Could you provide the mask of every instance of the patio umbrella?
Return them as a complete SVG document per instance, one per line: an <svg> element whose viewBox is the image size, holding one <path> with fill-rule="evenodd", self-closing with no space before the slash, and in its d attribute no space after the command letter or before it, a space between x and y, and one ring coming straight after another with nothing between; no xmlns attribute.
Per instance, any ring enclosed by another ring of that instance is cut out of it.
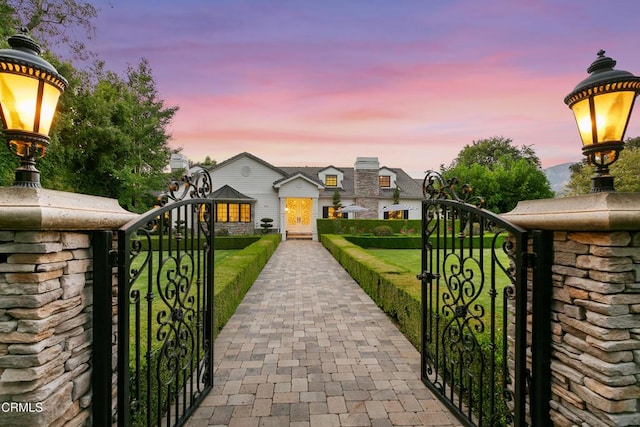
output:
<svg viewBox="0 0 640 427"><path fill-rule="evenodd" d="M358 205L353 204L348 206L347 206L340 209L335 212L339 213L354 213L368 211L369 209L363 207ZM354 217L355 219L355 214Z"/></svg>
<svg viewBox="0 0 640 427"><path fill-rule="evenodd" d="M341 208L335 212L339 213L343 213L360 212L367 211L368 209L358 205L353 204L342 208Z"/></svg>
<svg viewBox="0 0 640 427"><path fill-rule="evenodd" d="M418 208L404 204L394 204L392 205L386 206L383 208L383 212L399 211L410 210L414 210Z"/></svg>

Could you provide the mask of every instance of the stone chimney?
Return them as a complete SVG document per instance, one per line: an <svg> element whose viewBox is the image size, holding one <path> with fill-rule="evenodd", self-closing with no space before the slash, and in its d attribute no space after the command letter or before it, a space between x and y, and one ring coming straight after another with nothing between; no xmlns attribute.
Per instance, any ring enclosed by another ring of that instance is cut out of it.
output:
<svg viewBox="0 0 640 427"><path fill-rule="evenodd" d="M369 210L357 214L357 218L361 218L378 219L379 176L379 162L377 157L357 157L354 167L354 190L355 204L359 205Z"/></svg>

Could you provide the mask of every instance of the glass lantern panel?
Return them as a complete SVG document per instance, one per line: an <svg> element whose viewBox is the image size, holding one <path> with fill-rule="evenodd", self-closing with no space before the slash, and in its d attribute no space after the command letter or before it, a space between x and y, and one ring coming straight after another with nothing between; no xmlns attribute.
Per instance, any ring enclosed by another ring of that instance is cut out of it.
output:
<svg viewBox="0 0 640 427"><path fill-rule="evenodd" d="M611 141L622 141L623 136L628 120L635 96L635 91L622 91L602 94L594 97L594 104L596 116L597 134L597 140L599 143Z"/></svg>
<svg viewBox="0 0 640 427"><path fill-rule="evenodd" d="M33 78L11 73L0 73L0 104L5 122L6 129L30 131L33 131L39 80Z"/></svg>
<svg viewBox="0 0 640 427"><path fill-rule="evenodd" d="M40 122L38 132L44 135L48 135L50 131L51 126L56 109L59 97L60 97L61 93L59 89L49 84L45 83L44 86L43 97L41 109Z"/></svg>
<svg viewBox="0 0 640 427"><path fill-rule="evenodd" d="M572 110L574 114L581 138L584 146L588 146L594 143L592 134L591 115L590 116L589 99L587 98L576 103L572 106Z"/></svg>

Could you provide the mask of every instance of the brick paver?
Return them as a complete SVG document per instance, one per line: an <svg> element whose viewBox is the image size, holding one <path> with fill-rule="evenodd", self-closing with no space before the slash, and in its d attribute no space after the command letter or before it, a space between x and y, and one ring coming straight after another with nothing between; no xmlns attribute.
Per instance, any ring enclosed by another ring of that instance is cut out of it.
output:
<svg viewBox="0 0 640 427"><path fill-rule="evenodd" d="M281 244L215 342L215 369L213 389L188 422L189 427L214 426L336 427L359 426L457 426L461 425L422 383L419 377L420 356L410 343L322 246L316 241L286 241Z"/></svg>

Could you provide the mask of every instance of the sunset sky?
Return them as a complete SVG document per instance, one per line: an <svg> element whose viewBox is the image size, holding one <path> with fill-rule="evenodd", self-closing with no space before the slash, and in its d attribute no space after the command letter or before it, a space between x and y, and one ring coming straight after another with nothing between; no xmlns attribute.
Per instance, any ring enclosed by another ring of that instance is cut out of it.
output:
<svg viewBox="0 0 640 427"><path fill-rule="evenodd" d="M173 147L181 147L190 160L201 161L208 155L219 162L245 150L277 166L332 165L350 167L358 156L377 156L382 166L401 167L415 177L422 177L426 170L449 164L464 146L476 140L497 136L512 138L515 145L532 145L545 167L581 159L580 141L573 116L562 100L587 75L586 70L600 49L619 62L616 68L640 74L639 28L640 0L530 0L120 0L92 0L100 10L94 39L88 44L111 70L121 73L128 64L136 65L143 56L150 61L161 99L180 108L170 128ZM640 136L640 106L631 119L626 137Z"/></svg>

